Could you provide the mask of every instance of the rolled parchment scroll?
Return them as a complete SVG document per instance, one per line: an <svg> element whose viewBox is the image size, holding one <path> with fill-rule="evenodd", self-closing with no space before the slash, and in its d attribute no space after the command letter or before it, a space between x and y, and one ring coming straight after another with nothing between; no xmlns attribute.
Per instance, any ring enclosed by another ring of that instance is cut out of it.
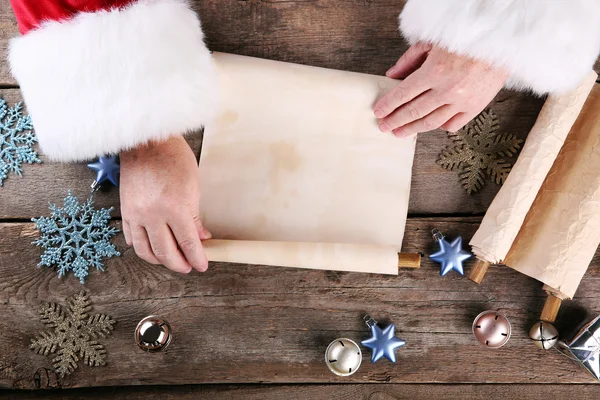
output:
<svg viewBox="0 0 600 400"><path fill-rule="evenodd" d="M548 291L562 298L572 298L600 242L600 149L600 86L595 84L597 75L591 72L575 91L559 95L552 95L548 97L517 161L505 183L489 208L478 231L470 242L477 257L490 263L503 263L520 272L535 278L546 284Z"/></svg>
<svg viewBox="0 0 600 400"><path fill-rule="evenodd" d="M222 262L302 268L342 271L363 272L397 275L398 267L419 268L420 254L402 253L398 254L393 247L376 245L296 242L245 241L244 240L209 240L202 243L209 260Z"/></svg>
<svg viewBox="0 0 600 400"><path fill-rule="evenodd" d="M401 139L380 132L372 108L376 100L395 87L398 82L385 77L333 70L215 52L214 58L219 76L221 97L217 119L205 127L198 175L201 191L201 219L216 239L228 239L232 242L206 242L209 260L256 264L393 274L398 274L398 254L401 248L407 215L415 137Z"/></svg>

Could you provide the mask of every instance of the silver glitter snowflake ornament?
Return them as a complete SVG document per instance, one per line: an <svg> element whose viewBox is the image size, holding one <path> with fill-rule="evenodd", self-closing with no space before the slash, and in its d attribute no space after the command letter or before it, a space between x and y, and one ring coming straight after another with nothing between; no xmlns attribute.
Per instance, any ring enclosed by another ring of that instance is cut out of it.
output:
<svg viewBox="0 0 600 400"><path fill-rule="evenodd" d="M33 127L30 116L22 114L22 104L18 103L9 108L5 100L0 99L0 186L2 186L4 180L8 177L8 173L12 172L19 176L22 176L22 167L23 163L42 163L32 146L37 142L37 138L32 131Z"/></svg>
<svg viewBox="0 0 600 400"><path fill-rule="evenodd" d="M51 303L45 304L40 310L40 316L43 323L50 329L39 334L36 338L31 340L30 348L37 353L45 355L56 354L52 361L55 370L62 377L70 374L77 368L80 358L89 366L101 366L106 364L107 353L103 345L95 339L107 337L112 332L115 322L111 317L103 314L87 315L91 309L91 303L84 291L72 297L69 302L69 310L66 314L59 304Z"/></svg>
<svg viewBox="0 0 600 400"><path fill-rule="evenodd" d="M120 255L110 240L119 231L115 228L108 225L113 208L96 210L93 206L93 196L83 204L70 192L64 200L64 207L58 207L52 203L48 205L52 212L50 217L32 218L41 234L40 238L32 243L45 249L38 266L56 267L59 279L71 269L79 280L83 284L91 266L99 270L104 271L103 259Z"/></svg>

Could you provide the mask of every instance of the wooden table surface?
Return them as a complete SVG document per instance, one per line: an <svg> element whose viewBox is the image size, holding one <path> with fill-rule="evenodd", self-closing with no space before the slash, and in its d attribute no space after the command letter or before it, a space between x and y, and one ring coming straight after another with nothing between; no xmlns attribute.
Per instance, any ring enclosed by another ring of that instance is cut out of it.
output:
<svg viewBox="0 0 600 400"><path fill-rule="evenodd" d="M26 165L22 179L11 174L0 191L0 387L15 389L80 388L66 391L5 391L11 398L132 398L189 399L204 395L208 398L278 399L365 398L371 399L426 398L488 399L493 398L597 398L594 379L579 365L555 351L539 351L527 338L528 327L537 319L545 298L540 283L507 268L493 268L480 286L453 272L441 279L438 266L425 258L421 269L388 276L288 269L263 266L211 264L208 273L179 275L139 260L120 235L114 240L123 256L106 262L106 273L92 272L84 287L94 303L95 311L112 315L117 321L113 335L103 340L108 352L107 366L94 368L81 364L72 375L60 379L53 371L49 359L28 349L30 339L44 328L36 313L41 302L64 302L83 287L74 276L59 280L53 270L36 268L41 251L31 243L37 235L30 218L48 214L47 201L61 203L69 189L84 197L94 176L84 163L67 165L51 162L42 154L43 165ZM397 32L396 18L404 2L391 0L288 1L284 0L198 0L191 3L201 15L209 47L214 50L381 75L407 47ZM436 227L451 238L460 235L468 242L499 187L489 181L481 192L468 196L460 186L456 172L442 170L435 162L442 147L450 142L445 132L437 131L419 136L413 172L413 185L403 250L431 253L436 249L429 232ZM383 322L393 321L408 344L397 352L397 364L383 360L371 365L366 350L360 371L344 379L330 374L323 361L326 345L339 336L361 341L369 335L361 318L366 312ZM600 310L600 253L596 255L574 300L563 304L556 326L567 335ZM521 93L502 91L490 106L499 116L502 130L525 138L544 101ZM493 350L480 345L471 334L472 319L483 310L497 310L507 315L513 326L513 336L504 348ZM132 335L138 320L151 314L160 314L172 324L175 338L166 351L148 355L137 348ZM7 0L0 4L0 50L19 32ZM0 95L11 103L23 100L5 62L0 64ZM97 193L97 206L115 206L115 225L120 227L118 189ZM201 133L189 136L189 144L200 153Z"/></svg>

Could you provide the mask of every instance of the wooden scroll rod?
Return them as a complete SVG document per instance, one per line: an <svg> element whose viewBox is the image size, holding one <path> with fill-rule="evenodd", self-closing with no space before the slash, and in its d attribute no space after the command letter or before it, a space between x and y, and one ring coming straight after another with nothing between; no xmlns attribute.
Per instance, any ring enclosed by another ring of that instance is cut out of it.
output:
<svg viewBox="0 0 600 400"><path fill-rule="evenodd" d="M479 259L477 259L475 263L471 269L468 276L469 279L478 284L480 284L488 270L491 264L489 262Z"/></svg>
<svg viewBox="0 0 600 400"><path fill-rule="evenodd" d="M543 309L541 313L540 320L551 323L554 323L556 319L558 313L562 302L562 299L548 292L548 296L544 305Z"/></svg>
<svg viewBox="0 0 600 400"><path fill-rule="evenodd" d="M414 268L412 269L420 268L422 253L398 253L398 267L401 268Z"/></svg>

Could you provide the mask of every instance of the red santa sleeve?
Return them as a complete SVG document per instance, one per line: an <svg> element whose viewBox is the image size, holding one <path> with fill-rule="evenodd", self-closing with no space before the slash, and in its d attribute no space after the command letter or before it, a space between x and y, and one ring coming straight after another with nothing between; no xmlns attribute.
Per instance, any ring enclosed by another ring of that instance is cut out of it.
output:
<svg viewBox="0 0 600 400"><path fill-rule="evenodd" d="M600 3L596 0L540 1L530 0L408 0L400 16L400 30L411 44L422 41L438 44L452 52L463 54L506 68L512 74L507 86L511 88L531 90L539 94L564 91L575 87L591 69L600 49Z"/></svg>
<svg viewBox="0 0 600 400"><path fill-rule="evenodd" d="M9 59L11 71L20 86L38 137L42 152L54 160L71 161L90 159L99 155L115 153L152 140L160 140L199 128L212 118L216 110L218 90L214 67L209 50L204 45L199 18L184 0L11 0L22 36L10 40Z"/></svg>

